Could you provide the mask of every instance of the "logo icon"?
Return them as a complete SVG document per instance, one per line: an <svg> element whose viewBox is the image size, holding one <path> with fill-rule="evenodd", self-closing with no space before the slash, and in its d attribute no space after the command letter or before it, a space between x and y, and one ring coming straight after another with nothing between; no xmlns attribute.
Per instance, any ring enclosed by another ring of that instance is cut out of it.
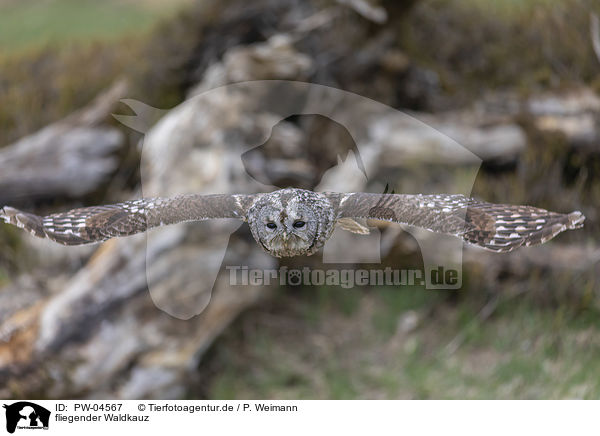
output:
<svg viewBox="0 0 600 436"><path fill-rule="evenodd" d="M14 433L16 429L48 429L50 416L51 412L45 408L34 403L25 401L21 401L8 405L2 405L6 410L6 428L9 433Z"/></svg>

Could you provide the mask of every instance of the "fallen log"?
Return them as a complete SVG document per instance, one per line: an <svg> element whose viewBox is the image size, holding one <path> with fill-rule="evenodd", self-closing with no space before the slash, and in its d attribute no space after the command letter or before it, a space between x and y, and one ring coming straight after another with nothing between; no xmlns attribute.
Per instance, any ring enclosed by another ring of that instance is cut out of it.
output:
<svg viewBox="0 0 600 436"><path fill-rule="evenodd" d="M30 200L58 197L77 198L98 188L117 167L118 162L113 153L124 144L125 137L118 128L98 125L106 120L117 103L127 92L128 87L126 81L119 81L108 90L100 95L86 107L55 123L0 149L0 204L17 204L24 199Z"/></svg>

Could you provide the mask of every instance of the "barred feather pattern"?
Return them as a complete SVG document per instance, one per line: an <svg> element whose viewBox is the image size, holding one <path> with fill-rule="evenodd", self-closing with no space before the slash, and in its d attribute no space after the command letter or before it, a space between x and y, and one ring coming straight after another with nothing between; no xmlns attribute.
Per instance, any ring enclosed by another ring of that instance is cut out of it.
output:
<svg viewBox="0 0 600 436"><path fill-rule="evenodd" d="M38 237L47 238L65 245L77 245L101 242L114 237L127 236L143 232L154 227L188 221L198 221L214 218L235 218L246 220L245 212L249 206L250 196L225 194L223 195L185 195L169 198L147 198L109 205L80 208L43 217L28 213L9 207L0 208L0 219L25 230Z"/></svg>
<svg viewBox="0 0 600 436"><path fill-rule="evenodd" d="M364 193L330 193L311 193L328 201L321 204L331 204L335 215L332 221L323 208L316 207L314 214L320 225L327 227L325 234L330 235L331 226L339 222L342 228L349 228L347 220L366 218L391 221L424 228L431 231L461 237L465 242L498 252L509 252L519 247L545 243L564 230L582 228L585 216L579 211L563 214L529 206L494 204L455 194L415 195L386 193L382 194ZM275 198L280 194L305 204L306 191L295 189L287 189L266 194L238 195L227 194L201 195L192 194L168 198L147 198L110 205L81 208L42 217L9 207L0 208L0 218L6 222L24 229L36 236L46 238L67 245L77 245L104 241L110 238L136 234L154 227L182 222L221 218L235 218L254 223L257 217L250 216L263 197Z"/></svg>
<svg viewBox="0 0 600 436"><path fill-rule="evenodd" d="M489 203L455 194L422 195L358 193L340 194L331 193L330 198L338 204L338 217L367 218L390 221L421 227L431 231L461 237L465 242L498 252L509 252L521 246L527 246L545 243L563 231L582 227L585 218L581 212L577 211L567 214L562 214L528 206Z"/></svg>

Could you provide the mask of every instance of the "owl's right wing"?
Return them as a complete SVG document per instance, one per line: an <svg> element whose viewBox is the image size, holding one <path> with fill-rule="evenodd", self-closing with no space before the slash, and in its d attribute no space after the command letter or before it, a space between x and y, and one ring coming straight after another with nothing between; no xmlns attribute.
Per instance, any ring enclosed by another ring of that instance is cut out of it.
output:
<svg viewBox="0 0 600 436"><path fill-rule="evenodd" d="M508 252L520 246L526 246L544 243L563 231L582 227L585 218L581 212L577 211L567 214L553 212L530 206L499 204L490 203L454 194L427 195L356 193L325 193L336 206L338 220L348 218L367 218L397 222L427 229L431 231L461 237L465 242L498 252Z"/></svg>
<svg viewBox="0 0 600 436"><path fill-rule="evenodd" d="M236 195L226 194L204 195L191 194L167 198L145 198L116 204L81 208L42 217L9 207L0 208L0 219L25 230L38 237L47 238L65 245L78 245L105 241L113 237L127 236L143 232L154 227L189 221L197 221L220 218L236 218L246 221L248 209L257 195Z"/></svg>

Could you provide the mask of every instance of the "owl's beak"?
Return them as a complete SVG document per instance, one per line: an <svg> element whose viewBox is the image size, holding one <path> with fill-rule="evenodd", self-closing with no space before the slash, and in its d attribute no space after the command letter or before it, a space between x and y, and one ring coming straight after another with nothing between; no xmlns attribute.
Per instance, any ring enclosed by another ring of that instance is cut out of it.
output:
<svg viewBox="0 0 600 436"><path fill-rule="evenodd" d="M286 242L288 241L289 237L288 233L284 231L282 234L282 239Z"/></svg>

